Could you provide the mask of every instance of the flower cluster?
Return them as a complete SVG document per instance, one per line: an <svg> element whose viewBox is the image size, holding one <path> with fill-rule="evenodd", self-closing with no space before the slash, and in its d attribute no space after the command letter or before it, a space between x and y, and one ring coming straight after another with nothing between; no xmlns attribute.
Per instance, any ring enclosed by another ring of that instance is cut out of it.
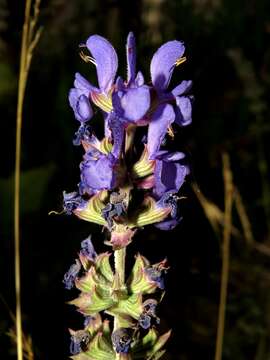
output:
<svg viewBox="0 0 270 360"><path fill-rule="evenodd" d="M72 302L86 318L85 330L71 331L71 352L76 359L113 359L120 354L122 359L151 359L153 355L157 359L164 353L160 350L170 333L158 337L155 327L160 321L155 312L159 300L148 297L157 291L161 292L164 288L163 273L167 270L166 261L152 265L143 257L138 255L130 277L126 279L123 271L125 248L132 240L137 228L152 224L163 230L173 229L180 222L179 203L179 192L189 172L183 152L172 152L166 149L166 136L174 137L174 126L185 126L191 123L192 107L192 96L188 94L192 82L185 80L171 90L169 85L174 69L186 60L184 43L176 40L167 42L158 49L152 58L150 67L151 83L145 83L143 74L136 70L136 47L133 33L129 33L126 46L127 70L126 80L117 75L118 59L115 49L106 39L98 35L90 36L85 44L80 45L82 59L96 67L98 86L94 86L79 73L75 75L74 87L69 91L69 102L75 117L80 124L73 141L74 145L81 145L84 151L83 159L80 165L80 182L76 191L69 193L64 192L64 211L68 214L74 214L81 219L101 225L106 228L110 237L106 244L112 246L115 256L115 272L111 267L108 253L97 255L89 238L83 241L79 257L64 277L65 288L69 289L75 286L81 291L80 296ZM101 139L95 135L91 120L98 108L104 117L104 135ZM101 310L114 317L114 330L110 336L110 327L107 320L102 321L100 314Z"/></svg>
<svg viewBox="0 0 270 360"><path fill-rule="evenodd" d="M68 213L73 213L82 219L103 225L111 231L111 244L116 248L126 246L130 241L136 227L154 223L162 230L172 229L180 220L178 209L178 193L188 173L188 168L184 163L184 154L180 152L171 152L165 149L163 145L166 135L173 135L173 124L184 126L191 122L192 97L187 94L191 86L191 81L183 81L173 89L169 91L169 85L174 68L185 61L184 53L185 47L181 41L169 41L159 48L152 58L150 69L152 83L146 85L142 73L136 71L136 51L134 34L130 33L127 39L126 51L127 59L127 77L124 81L120 76L116 77L118 62L117 54L111 44L101 36L95 35L89 37L85 44L81 44L81 54L84 60L93 64L96 68L99 86L94 86L77 72L75 76L74 87L69 92L69 102L80 125L75 135L74 144L83 146L85 153L80 165L81 177L77 192L64 194L64 207ZM93 107L101 109L104 119L104 137L98 140L90 124L94 113ZM144 127L144 135L134 143L135 132L138 127ZM136 190L140 194L141 204L137 202ZM84 54L86 48L91 55ZM141 151L141 156L136 155ZM131 202L137 205L132 206Z"/></svg>

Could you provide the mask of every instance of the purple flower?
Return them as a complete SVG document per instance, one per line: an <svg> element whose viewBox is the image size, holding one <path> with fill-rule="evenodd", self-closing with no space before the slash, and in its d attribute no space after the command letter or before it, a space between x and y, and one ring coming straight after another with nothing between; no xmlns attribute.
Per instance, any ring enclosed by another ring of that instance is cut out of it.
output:
<svg viewBox="0 0 270 360"><path fill-rule="evenodd" d="M156 286L162 290L164 290L165 286L164 284L164 280L162 271L157 268L153 267L148 267L150 268L145 269L145 272L147 276L152 282L156 283Z"/></svg>
<svg viewBox="0 0 270 360"><path fill-rule="evenodd" d="M118 159L124 136L124 129L130 123L137 123L144 117L150 106L150 94L149 87L144 84L143 75L139 72L136 77L136 52L135 39L133 33L129 33L126 46L127 56L127 67L128 71L127 78L127 82L125 82L119 77L114 85L118 62L117 55L112 45L104 38L98 35L94 35L89 37L85 45L91 53L92 57L88 56L87 61L91 62L96 66L99 88L91 84L78 73L75 76L74 88L70 91L69 99L76 118L80 121L85 121L89 120L93 110L88 107L89 99L97 106L102 109L105 115L105 131L107 135L112 135L114 146L113 153Z"/></svg>
<svg viewBox="0 0 270 360"><path fill-rule="evenodd" d="M89 101L89 92L92 88L90 84L79 74L77 73L75 76L75 80L74 84L75 88L72 88L69 93L69 102L74 112L75 118L82 123L86 122L91 119L93 115L93 111Z"/></svg>
<svg viewBox="0 0 270 360"><path fill-rule="evenodd" d="M151 122L149 123L147 141L147 146L149 154L149 159L155 159L156 155L160 148L160 147L169 127L175 119L175 114L172 105L168 104L162 104L157 107L151 118Z"/></svg>
<svg viewBox="0 0 270 360"><path fill-rule="evenodd" d="M185 49L184 45L182 42L174 40L166 43L157 50L152 59L150 69L153 86L155 90L158 104L152 116L152 120L150 121L148 133L148 144L150 157L152 160L159 149L169 127L174 121L178 124L184 126L190 124L191 122L192 109L191 104L192 97L185 96L185 93L191 88L192 82L190 81L183 81L171 91L167 91L174 68L185 60L183 56Z"/></svg>
<svg viewBox="0 0 270 360"><path fill-rule="evenodd" d="M151 266L146 267L144 270L147 277L151 282L155 283L156 286L162 290L165 288L164 281L164 272L167 273L165 272L169 269L168 268L166 265L167 260L165 258L164 260L158 263Z"/></svg>
<svg viewBox="0 0 270 360"><path fill-rule="evenodd" d="M82 122L78 129L73 140L73 145L78 146L80 145L82 141L86 141L91 137L90 128L89 126Z"/></svg>
<svg viewBox="0 0 270 360"><path fill-rule="evenodd" d="M161 222L154 224L155 227L161 230L168 231L168 230L172 230L178 225L182 218L183 217L178 216L174 218L170 218L169 220L165 220Z"/></svg>
<svg viewBox="0 0 270 360"><path fill-rule="evenodd" d="M63 208L66 214L71 215L76 208L81 205L85 202L82 198L78 193L79 192L74 192L68 193L64 191L63 194Z"/></svg>
<svg viewBox="0 0 270 360"><path fill-rule="evenodd" d="M151 317L148 315L143 313L139 316L138 323L143 329L147 330L151 325Z"/></svg>
<svg viewBox="0 0 270 360"><path fill-rule="evenodd" d="M110 229L112 228L113 224L113 218L118 217L125 215L126 211L126 206L124 202L125 197L121 196L122 195L117 192L113 192L110 196L110 201L102 210L102 215L107 222Z"/></svg>
<svg viewBox="0 0 270 360"><path fill-rule="evenodd" d="M99 87L98 91L107 94L111 91L116 74L118 66L118 58L115 50L108 40L98 35L93 35L88 38L86 42L86 46L92 55L92 61L95 65L97 70L97 74Z"/></svg>
<svg viewBox="0 0 270 360"><path fill-rule="evenodd" d="M157 302L155 299L148 299L142 304L143 308L143 311L138 320L139 325L144 329L148 329L151 325L152 321L153 318L158 325L160 321L160 319L156 316L156 312Z"/></svg>
<svg viewBox="0 0 270 360"><path fill-rule="evenodd" d="M127 354L129 351L132 340L132 330L129 328L119 328L113 332L112 335L112 343L116 353L122 353Z"/></svg>
<svg viewBox="0 0 270 360"><path fill-rule="evenodd" d="M81 190L89 194L91 194L98 190L109 189L113 189L116 185L116 173L115 168L117 160L112 154L104 155L106 154L99 153L98 157L92 157L91 153L87 153L83 161L80 166L81 174L81 181L80 186Z"/></svg>
<svg viewBox="0 0 270 360"><path fill-rule="evenodd" d="M135 38L133 32L131 32L128 34L126 47L127 67L127 81L128 83L132 83L135 79L136 75L136 45Z"/></svg>
<svg viewBox="0 0 270 360"><path fill-rule="evenodd" d="M82 256L93 262L94 262L97 256L97 254L92 243L91 239L91 235L89 235L88 238L87 238L81 242L81 249L79 254L80 258Z"/></svg>
<svg viewBox="0 0 270 360"><path fill-rule="evenodd" d="M80 352L85 351L87 350L89 342L90 342L90 334L88 331L82 330L74 331L70 330L71 332L70 352L73 355L79 354Z"/></svg>
<svg viewBox="0 0 270 360"><path fill-rule="evenodd" d="M78 275L81 269L81 265L80 261L76 259L76 263L72 265L71 266L64 276L63 282L65 286L65 288L69 290L73 288L75 284L75 281L78 277Z"/></svg>
<svg viewBox="0 0 270 360"><path fill-rule="evenodd" d="M173 191L169 191L162 195L162 196L158 202L157 201L157 206L163 208L169 208L170 210L170 218L155 224L155 227L159 228L161 230L171 230L176 226L177 226L181 219L178 209L178 203L177 203L179 199L177 195Z"/></svg>
<svg viewBox="0 0 270 360"><path fill-rule="evenodd" d="M164 194L169 191L177 193L183 184L186 176L189 171L187 166L180 164L180 160L181 160L186 156L180 152L173 152L173 153L166 151L159 151L156 155L156 163L154 172L155 184L153 191L155 196L159 198Z"/></svg>
<svg viewBox="0 0 270 360"><path fill-rule="evenodd" d="M89 326L92 320L95 320L95 317L89 315L85 315L87 316L84 316L84 320L83 325L85 328Z"/></svg>

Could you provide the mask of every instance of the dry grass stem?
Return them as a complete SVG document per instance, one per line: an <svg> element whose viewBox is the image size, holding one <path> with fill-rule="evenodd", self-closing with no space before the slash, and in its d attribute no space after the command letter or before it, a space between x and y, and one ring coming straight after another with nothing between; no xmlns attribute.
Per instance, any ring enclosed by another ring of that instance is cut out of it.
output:
<svg viewBox="0 0 270 360"><path fill-rule="evenodd" d="M221 210L218 206L208 199L204 195L199 188L197 184L193 183L192 188L200 203L204 211L205 215L217 236L219 233L220 225L223 229L225 222L225 216L224 211ZM236 227L232 226L231 227L231 234L236 237L241 237L241 233L240 232Z"/></svg>
<svg viewBox="0 0 270 360"><path fill-rule="evenodd" d="M227 292L229 275L230 253L230 242L232 223L232 216L233 194L233 184L232 173L230 168L230 164L229 155L225 152L222 157L223 163L224 193L225 210L224 217L223 243L222 250L222 267L221 280L220 299L218 319L217 335L216 344L215 360L221 360L222 358L223 340L224 336L225 320L226 308Z"/></svg>
<svg viewBox="0 0 270 360"><path fill-rule="evenodd" d="M248 244L248 245L252 245L254 243L254 239L252 231L251 223L250 222L240 193L238 189L235 188L235 192L234 193L235 195L234 200L235 198L235 203L238 215L240 219L245 238Z"/></svg>
<svg viewBox="0 0 270 360"><path fill-rule="evenodd" d="M41 29L35 30L39 12L40 0L36 0L34 4L34 13L31 17L31 12L32 0L26 0L25 9L25 16L22 35L19 81L18 86L18 97L16 123L16 147L15 170L14 199L14 220L15 264L15 281L16 303L16 333L17 355L17 360L23 360L23 335L22 328L21 305L21 294L20 271L20 216L20 173L21 151L21 141L22 119L23 106L27 79L32 59L33 51L39 39L41 31Z"/></svg>

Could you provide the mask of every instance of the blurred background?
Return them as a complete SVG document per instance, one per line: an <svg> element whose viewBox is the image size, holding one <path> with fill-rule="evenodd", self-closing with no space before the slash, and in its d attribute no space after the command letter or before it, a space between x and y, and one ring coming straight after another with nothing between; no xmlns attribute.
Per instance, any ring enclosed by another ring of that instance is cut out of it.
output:
<svg viewBox="0 0 270 360"><path fill-rule="evenodd" d="M68 327L77 329L82 327L82 317L65 303L77 294L63 290L62 277L76 257L80 242L91 233L98 252L107 250L100 227L82 222L74 217L47 215L50 210L61 211L62 191L73 191L79 180L79 163L82 155L81 150L72 146L73 135L78 125L68 104L67 98L76 70L95 83L95 67L80 60L78 44L86 40L89 35L97 33L109 39L117 50L120 62L119 74L125 75L125 41L129 30L135 31L138 47L138 68L144 72L146 80L150 81L149 66L152 55L161 44L174 38L185 41L187 61L174 71L172 87L183 79L193 79L194 108L193 125L179 129L176 135L177 148L187 153L191 166L191 175L181 194L188 197L180 203L183 219L178 228L167 234L150 226L138 234L129 249L129 263L133 261L134 254L139 251L155 263L167 256L171 267L166 280L166 295L160 307L161 331L173 328L173 335L167 346L168 351L164 359L171 360L214 359L222 257L221 247L224 218L224 187L222 173L222 154L225 150L230 156L232 174L237 196L233 206L233 227L223 360L268 360L270 356L270 212L269 150L270 30L270 2L266 0L148 0L133 1L115 0L42 0L40 22L44 27L40 41L35 51L26 91L23 122L21 220L22 293L23 322L25 333L32 336L36 359L49 360L68 358L69 349ZM24 13L24 1L0 0L0 150L1 154L0 181L0 323L0 359L15 358L14 344L6 334L14 325L3 299L11 310L15 310L14 278L13 213L13 192L17 90L21 36ZM194 185L201 189L194 192Z"/></svg>

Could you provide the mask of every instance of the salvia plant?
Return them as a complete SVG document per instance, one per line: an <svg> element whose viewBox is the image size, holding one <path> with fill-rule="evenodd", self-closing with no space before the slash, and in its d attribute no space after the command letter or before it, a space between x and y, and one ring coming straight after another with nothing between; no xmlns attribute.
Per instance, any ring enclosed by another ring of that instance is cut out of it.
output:
<svg viewBox="0 0 270 360"><path fill-rule="evenodd" d="M188 94L192 81L183 81L173 89L169 87L173 70L187 59L183 56L185 49L183 42L174 40L166 43L159 48L152 58L150 68L151 84L145 83L143 73L136 71L136 52L134 33L129 33L126 46L127 68L127 78L116 77L118 58L114 48L106 39L98 35L90 36L85 44L80 44L80 54L84 61L96 67L98 86L94 86L78 73L75 74L74 86L69 93L69 101L76 119L80 124L73 141L74 145L83 147L84 153L80 166L80 180L77 191L63 194L64 211L86 221L101 225L107 234L106 244L110 246L111 252L97 254L92 243L91 236L81 242L81 247L77 258L63 278L66 289L76 287L80 292L77 298L69 302L84 316L84 327L80 330L70 330L71 339L70 348L71 358L80 360L145 359L159 359L165 352L163 347L170 335L170 331L160 336L157 330L160 320L157 314L157 308L164 292L164 274L168 269L166 258L152 265L142 254L137 254L130 275L125 274L125 261L126 249L133 239L136 231L146 225L153 224L161 230L171 230L180 222L179 205L179 191L189 171L184 154L180 152L171 152L166 149L165 139L167 135L173 137L174 125L185 126L191 123L192 97ZM104 137L99 140L95 134L92 126L88 124L98 109L102 112L104 119Z"/></svg>

